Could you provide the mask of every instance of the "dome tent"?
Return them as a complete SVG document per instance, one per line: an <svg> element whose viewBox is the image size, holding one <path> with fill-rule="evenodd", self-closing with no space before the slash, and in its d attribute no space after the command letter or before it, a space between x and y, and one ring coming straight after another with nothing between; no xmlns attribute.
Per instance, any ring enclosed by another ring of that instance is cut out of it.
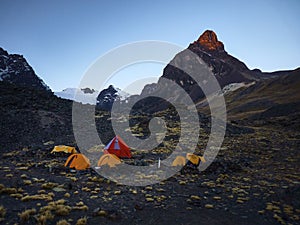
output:
<svg viewBox="0 0 300 225"><path fill-rule="evenodd" d="M84 170L89 168L90 166L90 162L88 158L82 154L78 154L77 153L70 155L66 161L64 166L67 167L69 167L71 169L73 168L77 170Z"/></svg>
<svg viewBox="0 0 300 225"><path fill-rule="evenodd" d="M116 136L105 146L104 151L106 153L108 153L113 154L120 158L130 158L132 157L130 149L127 145L119 136Z"/></svg>

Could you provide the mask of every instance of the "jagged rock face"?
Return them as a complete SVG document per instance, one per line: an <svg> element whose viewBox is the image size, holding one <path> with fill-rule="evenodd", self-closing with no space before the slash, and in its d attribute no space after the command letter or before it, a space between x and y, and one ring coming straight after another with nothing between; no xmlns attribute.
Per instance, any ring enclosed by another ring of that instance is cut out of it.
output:
<svg viewBox="0 0 300 225"><path fill-rule="evenodd" d="M113 104L118 97L118 92L111 84L108 88L101 91L97 98L97 107L101 109L110 111L112 107Z"/></svg>
<svg viewBox="0 0 300 225"><path fill-rule="evenodd" d="M81 90L86 94L92 94L96 91L94 89L86 88L82 88Z"/></svg>
<svg viewBox="0 0 300 225"><path fill-rule="evenodd" d="M25 87L38 90L43 90L49 92L51 91L49 87L37 76L32 68L27 62L25 58L21 55L15 54L10 54L6 51L4 49L0 48L0 81L3 81L8 82L14 84L18 86Z"/></svg>
<svg viewBox="0 0 300 225"><path fill-rule="evenodd" d="M197 41L205 50L213 51L217 50L220 51L224 50L224 46L222 42L218 41L217 35L212 31L211 30L207 30L201 35Z"/></svg>
<svg viewBox="0 0 300 225"><path fill-rule="evenodd" d="M212 72L215 76L219 83L222 88L227 85L231 83L249 82L255 80L257 80L260 74L256 74L256 77L254 74L245 64L234 57L230 55L225 51L223 43L219 41L216 34L212 31L207 30L201 35L198 40L191 44L188 48L190 50L196 54L211 68Z"/></svg>
<svg viewBox="0 0 300 225"><path fill-rule="evenodd" d="M72 101L57 98L52 93L41 90L31 89L18 86L10 83L0 82L0 116L1 120L0 127L1 132L0 139L0 151L7 151L26 146L41 146L43 142L51 140L59 144L63 143L68 144L74 143L74 139L72 131Z"/></svg>
<svg viewBox="0 0 300 225"><path fill-rule="evenodd" d="M216 78L222 88L229 84L234 83L250 82L257 79L262 74L256 71L254 72L248 69L246 65L242 62L230 55L225 51L223 43L219 41L216 34L212 31L208 30L201 35L197 41L189 45L188 49L197 55L205 62ZM203 92L194 79L193 79L186 73L176 67L176 60L182 63L193 70L193 63L185 50L176 55L172 61L164 69L162 78L166 78L174 81L187 92L194 101L196 101L204 97ZM157 93L162 86L164 90L168 88L162 85L164 79L159 79L157 86L153 85L145 87L141 94L150 94L154 89ZM178 95L171 86L169 89L173 96Z"/></svg>

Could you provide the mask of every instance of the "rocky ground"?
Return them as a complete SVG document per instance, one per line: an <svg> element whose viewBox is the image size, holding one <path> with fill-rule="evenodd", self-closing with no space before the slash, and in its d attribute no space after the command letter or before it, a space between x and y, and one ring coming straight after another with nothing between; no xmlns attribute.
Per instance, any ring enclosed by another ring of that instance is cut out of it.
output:
<svg viewBox="0 0 300 225"><path fill-rule="evenodd" d="M231 136L227 136L219 153L214 163L204 172L185 169L168 179L152 186L140 187L134 187L119 185L89 170L82 174L71 173L62 166L68 155L51 155L50 151L55 143L50 141L39 148L17 148L13 151L1 153L0 172L0 196L1 200L0 217L3 224L168 224L299 224L300 208L300 181L299 166L300 156L299 152L300 136L299 130L291 130L270 125L256 126L253 133Z"/></svg>
<svg viewBox="0 0 300 225"><path fill-rule="evenodd" d="M186 167L172 177L153 185L142 187L120 185L101 176L91 169L81 174L71 172L63 166L68 156L60 154L51 156L50 152L55 145L65 144L77 147L72 131L72 102L57 98L53 95L0 83L0 105L1 129L0 142L1 146L0 177L0 224L178 224L299 224L300 208L300 156L299 152L300 140L299 113L274 115L269 113L269 117L239 119L235 117L227 127L227 133L221 149L217 157L207 170L200 172ZM170 154L170 150L175 144L180 130L172 112L167 111L156 116L165 117L168 127L166 142L150 153L133 149L134 160L126 161L131 164L147 165L157 163L158 158L164 159ZM96 124L103 143L108 142L114 135L111 130L109 113L98 111L95 115ZM132 115L132 132L139 136L147 135L147 116L137 114ZM206 143L210 125L208 118L201 114L201 135L196 152L200 155Z"/></svg>

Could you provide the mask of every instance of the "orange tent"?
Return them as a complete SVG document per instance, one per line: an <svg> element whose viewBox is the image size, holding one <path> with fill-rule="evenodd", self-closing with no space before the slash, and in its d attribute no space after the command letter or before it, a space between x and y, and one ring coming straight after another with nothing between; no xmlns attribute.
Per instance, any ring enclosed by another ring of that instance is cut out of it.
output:
<svg viewBox="0 0 300 225"><path fill-rule="evenodd" d="M201 162L205 163L206 161L204 157L198 156L194 154L188 153L187 153L186 157L188 161L189 161L196 166L198 166L200 163Z"/></svg>
<svg viewBox="0 0 300 225"><path fill-rule="evenodd" d="M98 167L105 165L108 165L110 167L114 167L119 164L121 164L121 161L116 155L112 154L105 154L101 156L97 164Z"/></svg>
<svg viewBox="0 0 300 225"><path fill-rule="evenodd" d="M103 152L113 154L120 158L131 158L132 156L130 150L130 149L122 139L118 136L115 136L105 147Z"/></svg>
<svg viewBox="0 0 300 225"><path fill-rule="evenodd" d="M90 162L88 158L82 154L73 154L69 156L64 166L67 167L71 168L75 168L77 170L84 170L90 167Z"/></svg>
<svg viewBox="0 0 300 225"><path fill-rule="evenodd" d="M186 160L185 157L181 156L177 156L174 161L173 160L172 166L184 166L186 164Z"/></svg>

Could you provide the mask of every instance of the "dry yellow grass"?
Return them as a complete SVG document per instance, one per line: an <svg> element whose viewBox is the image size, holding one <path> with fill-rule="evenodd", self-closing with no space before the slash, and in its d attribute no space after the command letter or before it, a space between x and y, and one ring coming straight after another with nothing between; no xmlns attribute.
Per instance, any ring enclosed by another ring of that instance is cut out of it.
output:
<svg viewBox="0 0 300 225"><path fill-rule="evenodd" d="M24 201L36 200L40 200L51 201L52 199L52 197L46 194L42 194L38 195L27 195L21 198L21 201L26 202Z"/></svg>
<svg viewBox="0 0 300 225"><path fill-rule="evenodd" d="M59 185L57 183L49 182L47 183L45 183L40 186L44 189L51 189Z"/></svg>
<svg viewBox="0 0 300 225"><path fill-rule="evenodd" d="M56 224L57 225L69 225L71 224L67 222L69 221L67 221L63 219L63 220L58 221Z"/></svg>
<svg viewBox="0 0 300 225"><path fill-rule="evenodd" d="M28 209L20 213L18 213L19 216L22 222L24 222L29 220L30 216L34 215L36 213L36 209L32 208L33 209Z"/></svg>
<svg viewBox="0 0 300 225"><path fill-rule="evenodd" d="M57 205L56 209L55 211L56 215L63 216L69 215L70 212L72 208L69 206L61 205Z"/></svg>
<svg viewBox="0 0 300 225"><path fill-rule="evenodd" d="M10 194L11 197L19 199L23 197L23 195L19 193L15 193L17 194Z"/></svg>
<svg viewBox="0 0 300 225"><path fill-rule="evenodd" d="M6 214L6 210L2 204L0 207L0 221L3 221Z"/></svg>
<svg viewBox="0 0 300 225"><path fill-rule="evenodd" d="M78 219L76 223L76 225L86 225L87 223L87 217L83 217L83 218Z"/></svg>
<svg viewBox="0 0 300 225"><path fill-rule="evenodd" d="M0 187L0 193L12 194L16 194L18 192L16 188L4 187L4 185L1 189Z"/></svg>
<svg viewBox="0 0 300 225"><path fill-rule="evenodd" d="M40 213L38 217L37 216L37 221L39 225L46 225L46 221L48 220L52 220L54 217L51 212L51 211L48 210L44 211L43 210L42 214L40 209Z"/></svg>
<svg viewBox="0 0 300 225"><path fill-rule="evenodd" d="M72 209L75 210L87 211L89 209L88 206L84 205L82 206L73 206Z"/></svg>
<svg viewBox="0 0 300 225"><path fill-rule="evenodd" d="M69 214L72 209L73 208L67 205L64 205L66 201L64 199L60 199L60 200L49 202L48 205L41 208L40 209L40 214L42 215L46 213L48 210L51 213L53 210L55 214L59 216L64 216L69 215Z"/></svg>

